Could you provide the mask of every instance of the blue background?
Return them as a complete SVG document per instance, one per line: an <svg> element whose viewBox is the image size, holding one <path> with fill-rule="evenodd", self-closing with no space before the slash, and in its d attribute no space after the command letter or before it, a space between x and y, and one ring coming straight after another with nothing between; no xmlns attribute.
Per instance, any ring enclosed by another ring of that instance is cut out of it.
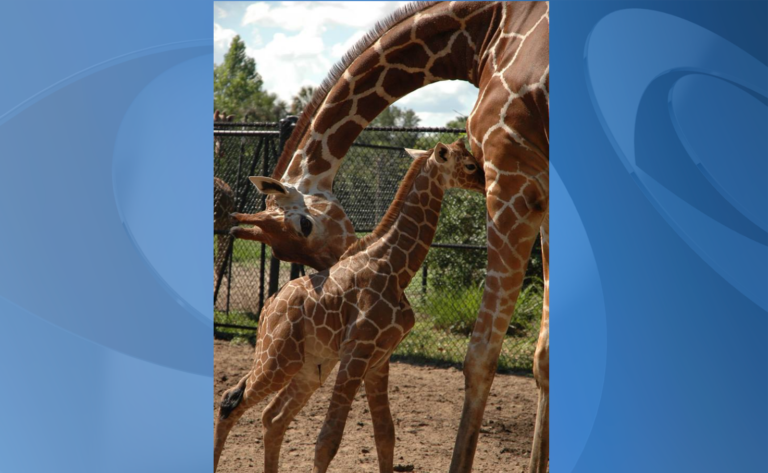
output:
<svg viewBox="0 0 768 473"><path fill-rule="evenodd" d="M768 295L767 92L768 36L766 3L568 2L551 5L551 234L552 334L551 471L768 471ZM212 11L210 2L34 2L5 4L0 23L2 73L0 100L0 321L0 402L5 408L0 425L0 472L39 471L210 471L212 430L211 167Z"/></svg>
<svg viewBox="0 0 768 473"><path fill-rule="evenodd" d="M768 388L766 243L768 134L766 100L768 43L766 3L668 2L554 3L551 18L551 328L551 471L768 471Z"/></svg>

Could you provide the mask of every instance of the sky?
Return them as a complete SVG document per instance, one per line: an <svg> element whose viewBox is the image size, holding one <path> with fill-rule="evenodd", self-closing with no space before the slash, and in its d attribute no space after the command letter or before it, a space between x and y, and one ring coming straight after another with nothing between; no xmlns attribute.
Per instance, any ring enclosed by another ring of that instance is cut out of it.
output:
<svg viewBox="0 0 768 473"><path fill-rule="evenodd" d="M221 63L233 37L239 34L247 46L246 53L256 60L257 70L263 78L265 89L288 103L303 85L320 85L334 63L378 21L408 2L381 1L377 2L314 1L304 2L214 2L214 64ZM420 126L442 126L459 115L468 116L477 97L477 89L467 82L445 81L422 88L396 102L397 106L413 109L421 119Z"/></svg>

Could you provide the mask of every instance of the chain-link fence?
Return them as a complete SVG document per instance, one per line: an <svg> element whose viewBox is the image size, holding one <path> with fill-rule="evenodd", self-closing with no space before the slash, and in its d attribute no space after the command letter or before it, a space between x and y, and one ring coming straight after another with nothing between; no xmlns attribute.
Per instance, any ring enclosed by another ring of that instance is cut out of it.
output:
<svg viewBox="0 0 768 473"><path fill-rule="evenodd" d="M216 331L241 336L252 336L263 300L289 280L304 274L304 268L272 259L269 247L253 241L233 240L225 233L230 223L226 217L233 211L252 213L264 208L264 200L246 178L251 175L271 175L283 144L292 130L293 120L287 119L280 123L216 123L214 130L214 175L232 190L215 179L214 195L215 201L214 290ZM485 201L482 195L454 188L446 193L435 240L426 261L406 291L417 318L415 327L394 354L434 362L462 363L480 305L486 265ZM464 130L437 128L371 128L363 131L347 154L334 182L334 191L360 236L372 231L386 212L412 160L403 148L430 149L438 142L450 143L463 136ZM528 275L505 340L499 363L501 369L527 369L531 367L542 306L541 255L537 244L529 266Z"/></svg>

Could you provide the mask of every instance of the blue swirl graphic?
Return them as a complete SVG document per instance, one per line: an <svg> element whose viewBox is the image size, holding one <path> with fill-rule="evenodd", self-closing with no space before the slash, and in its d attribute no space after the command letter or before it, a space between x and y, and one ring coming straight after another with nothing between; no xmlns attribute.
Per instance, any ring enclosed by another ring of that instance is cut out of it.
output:
<svg viewBox="0 0 768 473"><path fill-rule="evenodd" d="M767 144L765 139L768 68L755 58L715 33L680 18L660 12L630 9L608 14L593 28L585 47L587 86L602 126L627 170L655 208L696 253L734 287L763 309L768 309L765 287L768 283L768 232L768 197L765 186Z"/></svg>

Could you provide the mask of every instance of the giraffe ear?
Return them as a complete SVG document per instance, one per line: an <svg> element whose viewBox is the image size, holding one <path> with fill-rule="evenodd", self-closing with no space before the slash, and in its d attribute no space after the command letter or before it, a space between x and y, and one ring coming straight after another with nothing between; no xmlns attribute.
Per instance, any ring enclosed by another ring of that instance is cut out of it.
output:
<svg viewBox="0 0 768 473"><path fill-rule="evenodd" d="M283 184L279 181L268 177L256 176L252 176L248 179L255 185L259 192L269 195L287 196L289 192Z"/></svg>
<svg viewBox="0 0 768 473"><path fill-rule="evenodd" d="M428 152L424 150L418 150L406 148L404 148L405 152L413 159L416 159L424 155L424 154Z"/></svg>

